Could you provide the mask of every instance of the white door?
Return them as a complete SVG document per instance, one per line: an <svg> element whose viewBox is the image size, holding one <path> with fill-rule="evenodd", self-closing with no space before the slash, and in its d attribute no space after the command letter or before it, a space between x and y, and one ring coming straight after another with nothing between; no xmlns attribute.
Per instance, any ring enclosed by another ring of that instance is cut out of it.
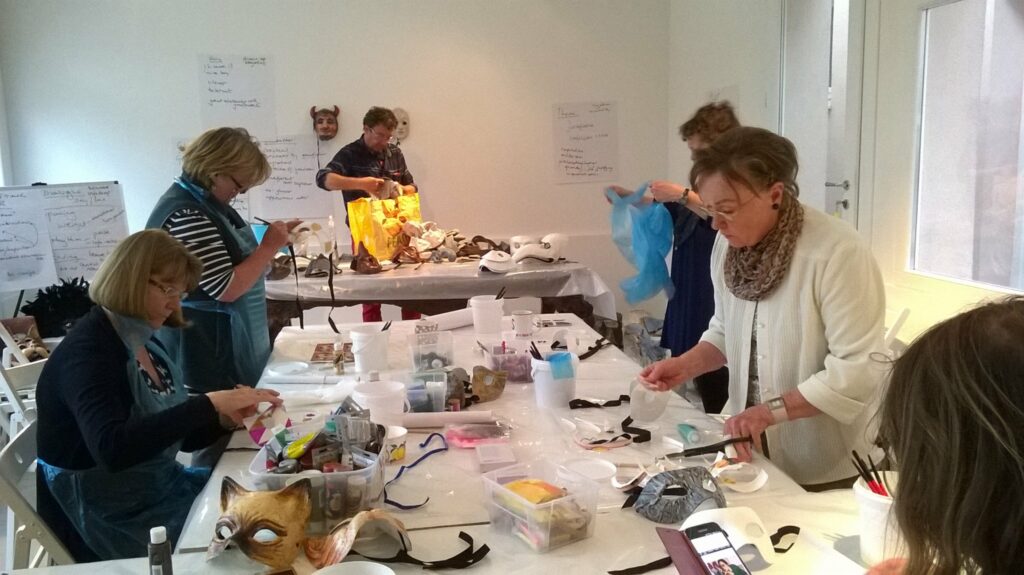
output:
<svg viewBox="0 0 1024 575"><path fill-rule="evenodd" d="M1009 268L1013 256L993 251L1013 244L1020 234L1020 215L1014 231L1012 203L986 208L987 194L1007 188L1021 206L1020 162L997 158L997 166L985 165L985 158L1009 154L1024 158L1024 138L1021 134L1021 48L1010 44L1024 39L1024 20L1018 0L898 0L867 0L862 141L860 229L868 234L886 282L889 309L907 307L912 310L902 336L904 340L984 299L1010 290L981 283L1001 268ZM990 241L980 234L994 225L999 214L1009 212L1009 231ZM1017 95L992 118L986 103L992 96L1013 93ZM992 156L993 136L1005 139Z"/></svg>
<svg viewBox="0 0 1024 575"><path fill-rule="evenodd" d="M784 14L783 87L780 133L793 141L798 151L800 168L798 178L802 202L857 225L858 158L860 150L860 103L864 0L786 0Z"/></svg>

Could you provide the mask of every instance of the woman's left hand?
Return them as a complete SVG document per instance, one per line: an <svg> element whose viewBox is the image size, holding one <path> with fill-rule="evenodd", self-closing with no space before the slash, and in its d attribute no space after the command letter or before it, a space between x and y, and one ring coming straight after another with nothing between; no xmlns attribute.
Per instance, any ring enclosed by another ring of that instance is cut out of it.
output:
<svg viewBox="0 0 1024 575"><path fill-rule="evenodd" d="M749 408L725 421L724 433L732 437L741 437L748 436L752 438L758 451L762 451L761 435L767 428L775 423L772 415L767 406L762 403ZM736 443L737 459L742 462L748 462L752 460L752 451L749 443Z"/></svg>

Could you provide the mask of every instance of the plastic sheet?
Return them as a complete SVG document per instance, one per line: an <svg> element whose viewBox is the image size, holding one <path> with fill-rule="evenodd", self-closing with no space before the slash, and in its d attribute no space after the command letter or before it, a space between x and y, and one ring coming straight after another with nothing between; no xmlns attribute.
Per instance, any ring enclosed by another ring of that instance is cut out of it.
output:
<svg viewBox="0 0 1024 575"><path fill-rule="evenodd" d="M476 262L435 264L425 262L418 270L416 265L407 265L375 275L359 275L347 269L334 277L334 296L341 305L361 301L461 299L488 293L497 293L502 286L507 288L506 297L551 297L581 295L593 305L595 314L603 317L616 318L614 296L602 279L591 268L575 263L562 263L548 264L537 262L516 264L516 270L505 274L494 274L479 271ZM313 278L299 277L298 297L305 302L319 302L329 306L331 297L326 278ZM289 276L284 279L266 282L267 298L280 301L293 301L297 295L294 277Z"/></svg>
<svg viewBox="0 0 1024 575"><path fill-rule="evenodd" d="M642 199L648 186L646 182L630 196L620 197L611 189L606 189L606 195L612 203L611 220L612 238L622 254L639 271L636 276L623 280L620 284L628 303L633 305L652 297L663 289L670 300L674 291L665 260L672 246L672 221L670 215L663 205L656 203L643 203Z"/></svg>

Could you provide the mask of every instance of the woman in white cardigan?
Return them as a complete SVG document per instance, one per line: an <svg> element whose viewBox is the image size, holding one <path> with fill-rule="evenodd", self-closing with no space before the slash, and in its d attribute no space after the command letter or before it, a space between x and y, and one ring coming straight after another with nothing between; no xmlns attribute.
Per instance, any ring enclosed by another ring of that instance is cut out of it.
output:
<svg viewBox="0 0 1024 575"><path fill-rule="evenodd" d="M651 365L640 373L640 380L651 389L668 390L696 376L728 365L730 376L728 414L725 431L732 436L751 436L756 447L799 483L812 490L849 486L857 475L849 462L851 448L869 454L875 433L867 428L876 410L883 369L871 356L883 350L884 290L877 263L854 229L841 221L798 202L796 149L789 140L761 128L734 128L697 155L689 177L719 233L713 252L711 267L715 296L715 313L699 343L684 354ZM737 444L739 459L749 461L752 455L749 444Z"/></svg>

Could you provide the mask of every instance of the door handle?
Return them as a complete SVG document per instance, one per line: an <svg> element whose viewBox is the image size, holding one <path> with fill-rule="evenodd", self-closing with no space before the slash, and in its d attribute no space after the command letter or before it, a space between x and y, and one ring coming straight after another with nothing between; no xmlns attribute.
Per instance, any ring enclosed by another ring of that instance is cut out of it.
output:
<svg viewBox="0 0 1024 575"><path fill-rule="evenodd" d="M832 182L825 181L825 187L841 188L845 190L850 190L850 184L849 180L844 180L840 183Z"/></svg>

